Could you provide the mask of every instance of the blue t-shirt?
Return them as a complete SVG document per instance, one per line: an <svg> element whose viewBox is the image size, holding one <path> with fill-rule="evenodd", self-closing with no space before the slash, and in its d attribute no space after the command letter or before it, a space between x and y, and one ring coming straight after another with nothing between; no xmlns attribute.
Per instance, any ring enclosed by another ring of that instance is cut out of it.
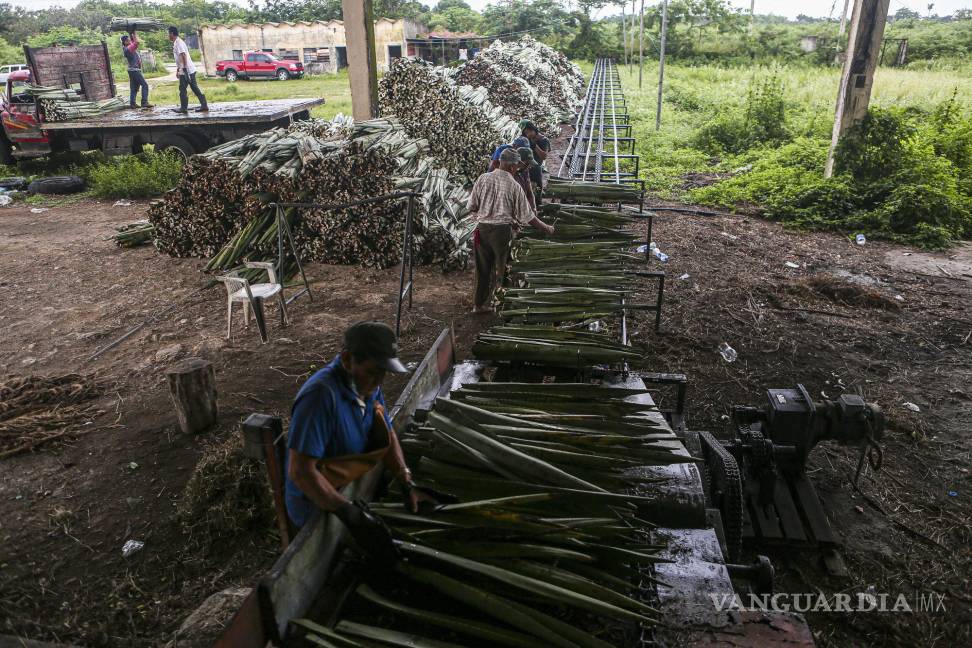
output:
<svg viewBox="0 0 972 648"><path fill-rule="evenodd" d="M288 447L302 454L318 458L328 458L365 453L374 419L376 401L384 406L384 398L380 387L363 399L365 406L363 410L359 404L338 356L328 365L311 376L300 389L294 402L289 428ZM314 505L290 479L285 465L286 483L285 496L288 513L296 526L303 526L313 510ZM386 419L391 427L391 421L386 410Z"/></svg>

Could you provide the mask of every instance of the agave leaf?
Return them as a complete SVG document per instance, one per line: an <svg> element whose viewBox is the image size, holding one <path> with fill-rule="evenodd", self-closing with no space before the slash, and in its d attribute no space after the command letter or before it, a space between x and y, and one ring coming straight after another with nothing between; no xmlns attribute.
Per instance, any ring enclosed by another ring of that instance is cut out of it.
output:
<svg viewBox="0 0 972 648"><path fill-rule="evenodd" d="M384 628L356 623L342 619L336 626L337 632L375 640L385 644L407 648L464 648L460 645Z"/></svg>
<svg viewBox="0 0 972 648"><path fill-rule="evenodd" d="M643 616L584 595L498 567L411 543L404 542L399 545L402 550L409 554L418 555L436 561L452 565L461 569L482 575L514 587L539 595L548 599L606 616L648 623L650 620ZM645 557L654 559L656 557L646 555Z"/></svg>
<svg viewBox="0 0 972 648"><path fill-rule="evenodd" d="M357 641L339 635L331 629L306 618L291 619L290 623L304 627L320 636L308 635L308 639L317 644L329 648L333 647L338 648L366 648L364 645Z"/></svg>
<svg viewBox="0 0 972 648"><path fill-rule="evenodd" d="M526 613L510 601L498 595L477 588L435 571L400 562L395 569L400 573L414 580L429 586L450 597L466 604L471 607L532 635L559 648L578 648L579 644L567 639L559 633L552 631L534 616Z"/></svg>
<svg viewBox="0 0 972 648"><path fill-rule="evenodd" d="M380 595L365 584L358 586L356 593L372 603L414 619L487 641L494 645L511 646L518 648L534 648L536 644L536 638L469 618L453 616L409 606L392 600Z"/></svg>
<svg viewBox="0 0 972 648"><path fill-rule="evenodd" d="M599 487L577 478L543 461L530 456L503 444L475 430L455 423L437 411L433 411L429 417L429 422L438 429L456 437L459 442L466 444L486 456L497 465L501 465L510 469L502 471L508 475L513 474L532 479L538 479L554 485L578 488L589 490L601 490Z"/></svg>

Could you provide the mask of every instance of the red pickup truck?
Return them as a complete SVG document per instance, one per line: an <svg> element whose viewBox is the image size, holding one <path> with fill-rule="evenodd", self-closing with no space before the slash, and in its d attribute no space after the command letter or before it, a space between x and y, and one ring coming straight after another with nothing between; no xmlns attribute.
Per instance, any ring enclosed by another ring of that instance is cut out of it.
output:
<svg viewBox="0 0 972 648"><path fill-rule="evenodd" d="M216 72L218 76L225 77L227 81L233 82L239 79L275 78L282 81L303 76L304 68L301 62L281 59L277 58L271 53L255 51L245 53L242 60L226 60L218 61L216 65Z"/></svg>

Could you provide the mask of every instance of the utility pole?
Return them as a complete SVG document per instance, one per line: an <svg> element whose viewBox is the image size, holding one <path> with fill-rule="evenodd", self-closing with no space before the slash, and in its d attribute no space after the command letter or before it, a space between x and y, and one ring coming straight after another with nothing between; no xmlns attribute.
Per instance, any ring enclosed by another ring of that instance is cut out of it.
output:
<svg viewBox="0 0 972 648"><path fill-rule="evenodd" d="M658 91L656 117L656 131L660 131L663 94L664 73L667 32L667 8L668 0L663 0L662 7L662 16L660 46L659 71Z"/></svg>
<svg viewBox="0 0 972 648"><path fill-rule="evenodd" d="M342 0L343 17L345 30L352 103L353 118L357 121L365 121L378 116L378 90L373 11L372 0Z"/></svg>
<svg viewBox="0 0 972 648"><path fill-rule="evenodd" d="M825 170L825 178L833 176L834 154L840 140L847 130L867 115L874 74L880 53L890 0L855 0L849 31L849 36L838 93L832 139Z"/></svg>
<svg viewBox="0 0 972 648"><path fill-rule="evenodd" d="M640 11L640 20L639 43L639 91L642 87L643 65L644 17L644 0L641 0Z"/></svg>
<svg viewBox="0 0 972 648"><path fill-rule="evenodd" d="M847 19L847 13L850 1L851 0L844 0L844 7L841 16L840 24L838 33L838 37L842 36L845 32Z"/></svg>
<svg viewBox="0 0 972 648"><path fill-rule="evenodd" d="M750 36L753 32L754 28L754 16L755 0L751 0L750 12L749 31Z"/></svg>
<svg viewBox="0 0 972 648"><path fill-rule="evenodd" d="M622 36L624 55L624 63L626 67L628 64L628 49L626 23L625 6L626 2L622 2L621 8L622 16L621 25L622 23Z"/></svg>
<svg viewBox="0 0 972 648"><path fill-rule="evenodd" d="M632 0L631 20L629 32L631 41L630 46L631 56L629 60L629 74L632 72L630 66L633 65L634 53L635 24L635 17L637 13L636 8L636 0Z"/></svg>

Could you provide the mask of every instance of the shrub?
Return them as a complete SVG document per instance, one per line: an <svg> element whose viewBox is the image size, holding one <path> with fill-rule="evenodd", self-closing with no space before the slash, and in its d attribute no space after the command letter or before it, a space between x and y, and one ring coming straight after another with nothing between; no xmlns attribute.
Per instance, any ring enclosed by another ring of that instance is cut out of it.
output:
<svg viewBox="0 0 972 648"><path fill-rule="evenodd" d="M738 154L759 145L783 143L791 138L786 121L786 110L783 84L776 71L768 77L760 80L754 79L750 85L745 104L741 112L737 109L723 112L700 129L694 140L694 146L712 154L729 153Z"/></svg>
<svg viewBox="0 0 972 648"><path fill-rule="evenodd" d="M174 186L181 172L181 162L177 156L152 151L109 160L88 170L87 177L94 195L106 198L142 198L160 195Z"/></svg>

